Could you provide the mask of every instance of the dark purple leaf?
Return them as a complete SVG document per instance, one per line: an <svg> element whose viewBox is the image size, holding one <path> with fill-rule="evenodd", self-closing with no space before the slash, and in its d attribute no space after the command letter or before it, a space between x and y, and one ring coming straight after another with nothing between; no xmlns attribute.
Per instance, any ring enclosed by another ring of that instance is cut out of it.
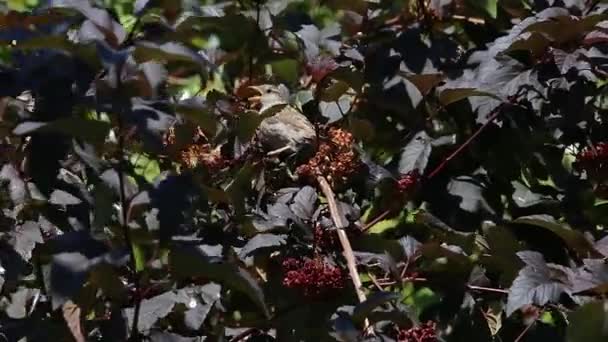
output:
<svg viewBox="0 0 608 342"><path fill-rule="evenodd" d="M419 248L423 245L411 236L407 236L400 239L399 240L400 245L402 246L404 255L409 259L416 256L419 252Z"/></svg>
<svg viewBox="0 0 608 342"><path fill-rule="evenodd" d="M61 253L54 256L51 263L49 290L52 299L53 309L58 308L68 300L73 299L78 295L87 278L90 262L88 258L82 254L78 253Z"/></svg>
<svg viewBox="0 0 608 342"><path fill-rule="evenodd" d="M398 169L400 174L407 174L413 171L417 171L421 174L423 174L428 162L432 150L431 139L426 132L422 131L416 134L404 148L400 156Z"/></svg>
<svg viewBox="0 0 608 342"><path fill-rule="evenodd" d="M395 301L401 297L400 294L392 292L376 292L367 298L367 300L357 305L354 309L352 314L352 318L354 322L359 323L364 321L373 310L382 305L388 302Z"/></svg>
<svg viewBox="0 0 608 342"><path fill-rule="evenodd" d="M550 302L558 302L562 294L569 292L568 281L562 277L563 269L557 265L547 264L541 254L536 252L526 251L524 252L518 252L518 256L526 263L526 267L522 268L510 288L507 302L506 313L508 317L517 310L527 305L533 304L542 306Z"/></svg>
<svg viewBox="0 0 608 342"><path fill-rule="evenodd" d="M563 240L566 245L574 251L584 256L596 255L599 253L593 248L593 244L588 240L585 237L581 232L574 230L565 223L558 222L552 217L548 215L532 215L518 218L511 223L530 225L545 229L553 233Z"/></svg>
<svg viewBox="0 0 608 342"><path fill-rule="evenodd" d="M138 42L133 54L137 61L141 63L154 60L154 61L169 62L185 62L195 64L203 71L207 71L212 68L212 64L204 54L198 53L180 43L174 42L168 42L163 44L159 44L152 42Z"/></svg>
<svg viewBox="0 0 608 342"><path fill-rule="evenodd" d="M4 164L0 173L0 181L3 183L8 183L8 190L10 197L11 201L16 205L21 204L27 199L28 195L25 182L21 178L18 172L12 164Z"/></svg>
<svg viewBox="0 0 608 342"><path fill-rule="evenodd" d="M209 257L201 248L194 246L181 246L178 248L173 248L170 254L170 262L173 275L180 278L195 276L204 276L205 278L224 283L229 287L242 292L248 296L267 316L269 315L264 298L264 293L253 277L245 270L230 262L224 261L216 257Z"/></svg>
<svg viewBox="0 0 608 342"><path fill-rule="evenodd" d="M52 0L49 4L53 7L59 7L70 8L76 10L93 23L94 23L97 28L103 32L106 40L111 44L116 46L121 43L126 37L126 33L123 27L111 17L107 11L105 10L93 7L88 1L72 0Z"/></svg>
<svg viewBox="0 0 608 342"><path fill-rule="evenodd" d="M62 190L56 190L51 193L49 200L49 203L57 205L65 206L70 205L77 205L83 202L82 201L82 200L66 191Z"/></svg>
<svg viewBox="0 0 608 342"><path fill-rule="evenodd" d="M282 235L268 234L262 233L256 235L248 241L246 245L240 250L239 255L242 259L244 259L252 254L257 252L261 249L277 248L278 247L285 244L286 240L286 236Z"/></svg>
<svg viewBox="0 0 608 342"><path fill-rule="evenodd" d="M172 291L170 291L148 299L144 299L141 303L138 325L138 332L147 332L161 319L167 316L178 302L186 305L190 304L184 296L180 296ZM123 310L129 326L132 326L134 312L134 308L130 308Z"/></svg>
<svg viewBox="0 0 608 342"><path fill-rule="evenodd" d="M31 221L27 221L16 228L11 234L13 240L12 243L15 251L25 260L30 260L34 248L36 244L40 244L44 243L39 224L35 222Z"/></svg>
<svg viewBox="0 0 608 342"><path fill-rule="evenodd" d="M297 193L293 199L293 202L290 206L291 211L297 216L302 219L307 220L311 219L315 209L315 204L317 200L317 194L314 188L309 186L305 186Z"/></svg>

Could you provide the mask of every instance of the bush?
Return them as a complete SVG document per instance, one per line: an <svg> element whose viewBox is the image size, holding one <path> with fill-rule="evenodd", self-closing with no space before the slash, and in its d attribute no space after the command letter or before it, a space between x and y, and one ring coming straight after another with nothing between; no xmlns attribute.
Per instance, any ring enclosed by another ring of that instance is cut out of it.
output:
<svg viewBox="0 0 608 342"><path fill-rule="evenodd" d="M569 0L313 1L292 0L186 1L124 1L52 0L43 2L12 1L0 6L0 135L1 308L0 331L6 341L274 341L606 341L608 259L608 105L608 5L600 1Z"/></svg>

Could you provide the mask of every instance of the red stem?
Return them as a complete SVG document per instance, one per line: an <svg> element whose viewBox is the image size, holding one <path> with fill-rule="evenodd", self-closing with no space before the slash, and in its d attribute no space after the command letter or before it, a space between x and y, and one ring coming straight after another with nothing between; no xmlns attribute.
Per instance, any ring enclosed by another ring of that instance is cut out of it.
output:
<svg viewBox="0 0 608 342"><path fill-rule="evenodd" d="M390 209L385 211L367 223L361 228L362 232L365 232L377 223L383 219L389 214L390 214L391 210Z"/></svg>
<svg viewBox="0 0 608 342"><path fill-rule="evenodd" d="M531 323L533 324L528 325L518 336L514 341L514 342L518 342L522 340L525 335L532 326L535 323Z"/></svg>
<svg viewBox="0 0 608 342"><path fill-rule="evenodd" d="M425 178L430 179L437 175L441 171L442 171L449 162L449 161L453 159L462 152L465 148L469 146L474 139L491 123L500 115L502 106L499 106L495 111L482 126L477 129L470 137L445 159L431 172L430 171L429 175Z"/></svg>

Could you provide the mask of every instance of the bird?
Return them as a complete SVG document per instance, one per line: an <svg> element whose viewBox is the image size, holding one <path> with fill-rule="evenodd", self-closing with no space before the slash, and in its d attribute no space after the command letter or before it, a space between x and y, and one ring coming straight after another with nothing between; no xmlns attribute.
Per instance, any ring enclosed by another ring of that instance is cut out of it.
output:
<svg viewBox="0 0 608 342"><path fill-rule="evenodd" d="M257 86L254 88L261 94L258 98L262 105L260 112L261 115L270 115L262 120L256 131L257 138L268 155L276 155L288 152L291 153L297 153L316 145L317 135L315 127L304 114L300 112L294 107L288 104L285 91L282 87L275 87L267 86L263 87ZM278 111L272 114L273 109Z"/></svg>

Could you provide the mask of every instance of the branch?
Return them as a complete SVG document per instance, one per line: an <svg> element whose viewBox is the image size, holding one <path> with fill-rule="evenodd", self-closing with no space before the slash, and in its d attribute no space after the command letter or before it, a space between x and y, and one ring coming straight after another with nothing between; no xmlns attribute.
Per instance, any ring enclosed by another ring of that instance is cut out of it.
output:
<svg viewBox="0 0 608 342"><path fill-rule="evenodd" d="M331 217L337 229L336 230L343 249L343 254L347 262L347 265L359 302L363 302L366 300L366 296L362 289L362 284L357 269L354 254L349 240L343 229L348 226L348 222L346 222L341 214L335 198L335 195L331 187L327 181L323 176L318 176L317 181L321 189L327 200Z"/></svg>
<svg viewBox="0 0 608 342"><path fill-rule="evenodd" d="M361 227L361 231L364 232L365 232L382 220L388 215L392 212L391 211L389 208L382 213L370 221L366 223Z"/></svg>
<svg viewBox="0 0 608 342"><path fill-rule="evenodd" d="M249 328L231 339L230 342L238 342L242 341L257 331L259 330L256 328Z"/></svg>
<svg viewBox="0 0 608 342"><path fill-rule="evenodd" d="M481 25L485 24L485 19L481 18L471 17L460 15L454 15L449 19L466 21L473 24Z"/></svg>
<svg viewBox="0 0 608 342"><path fill-rule="evenodd" d="M501 110L502 106L498 106L494 112L482 126L477 129L470 137L453 152L438 165L426 178L429 179L433 178L435 176L446 167L448 163L458 155L473 142L482 131L499 116L502 112Z"/></svg>
<svg viewBox="0 0 608 342"><path fill-rule="evenodd" d="M514 341L514 342L518 342L522 340L523 339L525 335L534 324L534 322L526 326L523 330L517 337Z"/></svg>
<svg viewBox="0 0 608 342"><path fill-rule="evenodd" d="M504 295L508 295L510 291L506 289L486 287L471 285L466 284L466 288L471 291L475 291L482 292L499 294ZM388 286L395 285L400 283L413 282L428 282L429 280L428 278L420 277L405 277L400 281L396 281L380 282L376 280L380 286Z"/></svg>
<svg viewBox="0 0 608 342"><path fill-rule="evenodd" d="M139 341L139 337L138 324L141 305L140 282L136 264L134 248L130 230L128 226L129 212L126 194L125 177L125 171L127 168L125 156L125 145L123 115L124 108L121 102L118 106L118 130L117 134L118 138L119 161L117 173L119 180L119 185L122 219L121 226L124 238L130 253L130 265L133 271L134 284L135 288L135 303L133 321L129 341Z"/></svg>
<svg viewBox="0 0 608 342"><path fill-rule="evenodd" d="M491 292L499 294L509 294L509 291L505 289L495 288L486 287L471 285L467 285L467 288L470 290L484 292Z"/></svg>

